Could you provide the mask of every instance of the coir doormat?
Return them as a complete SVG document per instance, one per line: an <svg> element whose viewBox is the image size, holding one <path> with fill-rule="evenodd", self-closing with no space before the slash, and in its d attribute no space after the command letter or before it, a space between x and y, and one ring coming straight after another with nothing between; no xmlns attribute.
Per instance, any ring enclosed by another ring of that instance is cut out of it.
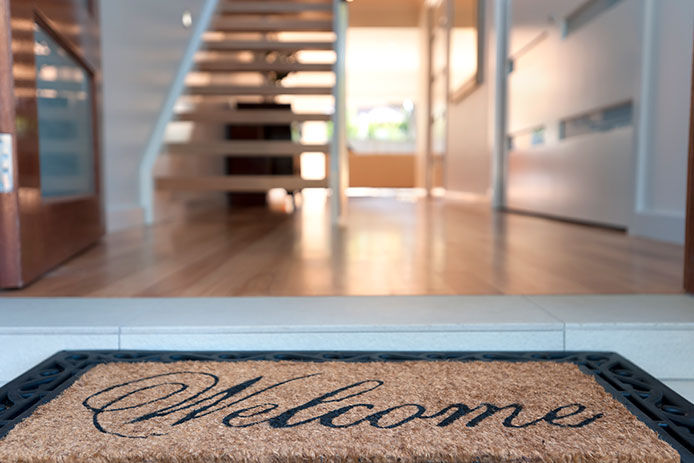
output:
<svg viewBox="0 0 694 463"><path fill-rule="evenodd" d="M14 426L0 442L1 463L78 463L349 462L681 462L680 454L586 371L573 362L543 361L479 361L431 360L377 361L364 362L275 360L211 361L205 360L108 362L88 367L66 390L37 408Z"/></svg>

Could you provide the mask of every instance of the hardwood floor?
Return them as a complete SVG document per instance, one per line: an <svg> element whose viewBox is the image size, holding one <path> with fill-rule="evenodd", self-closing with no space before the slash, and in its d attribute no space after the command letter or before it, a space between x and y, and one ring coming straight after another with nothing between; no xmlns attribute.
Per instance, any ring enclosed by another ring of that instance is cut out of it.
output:
<svg viewBox="0 0 694 463"><path fill-rule="evenodd" d="M514 214L492 214L487 207L437 199L351 198L348 224L343 229L332 229L322 198L307 198L303 207L291 215L258 209L210 212L193 220L128 230L111 234L101 242L24 290L3 292L1 296L92 296L115 297L159 296L180 297L245 296L484 294L677 293L681 291L683 247L630 237L623 233Z"/></svg>

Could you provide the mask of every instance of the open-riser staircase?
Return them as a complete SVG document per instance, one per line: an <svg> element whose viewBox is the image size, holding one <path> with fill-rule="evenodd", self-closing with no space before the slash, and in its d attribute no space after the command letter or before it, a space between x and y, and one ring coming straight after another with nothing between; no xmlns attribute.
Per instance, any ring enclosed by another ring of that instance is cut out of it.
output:
<svg viewBox="0 0 694 463"><path fill-rule="evenodd" d="M334 0L220 0L216 13L197 53L194 69L188 76L185 93L180 97L172 126L187 125L187 137L169 137L162 154L170 161L169 166L179 166L156 176L156 190L240 192L265 192L275 187L295 191L311 187L328 187L328 168L323 179L302 175L300 158L303 153L324 153L326 162L330 152L329 125L333 119L335 78L334 72L336 35L334 29ZM219 168L224 161L217 162L217 174L201 173L194 168L180 168L191 163L209 163L211 157L226 159L236 157L250 158L285 157L292 159L294 170L290 175L231 175ZM247 140L224 136L226 124L257 126L292 125L291 140ZM291 106L291 110L267 108L279 103ZM264 109L247 109L249 104L263 104ZM313 125L309 135L303 128ZM238 109L240 103L245 109Z"/></svg>

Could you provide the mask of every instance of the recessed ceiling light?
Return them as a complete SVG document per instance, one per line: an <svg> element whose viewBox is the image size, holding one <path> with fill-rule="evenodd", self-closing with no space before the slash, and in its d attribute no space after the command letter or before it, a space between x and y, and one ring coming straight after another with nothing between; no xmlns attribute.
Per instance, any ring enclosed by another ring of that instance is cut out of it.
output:
<svg viewBox="0 0 694 463"><path fill-rule="evenodd" d="M191 27L193 22L193 18L192 14L190 10L185 10L182 15L182 23L185 28L189 28Z"/></svg>

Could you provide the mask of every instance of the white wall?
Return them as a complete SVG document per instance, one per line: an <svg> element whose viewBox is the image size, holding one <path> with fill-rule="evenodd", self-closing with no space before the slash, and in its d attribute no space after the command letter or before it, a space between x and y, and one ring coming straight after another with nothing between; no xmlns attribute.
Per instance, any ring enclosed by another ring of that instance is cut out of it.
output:
<svg viewBox="0 0 694 463"><path fill-rule="evenodd" d="M490 89L494 83L485 82L475 92L459 103L450 103L449 110L448 152L446 157L445 178L445 186L450 192L485 196L489 195L491 172L491 152L492 146L490 138L491 128L489 121L490 114L492 109L490 105Z"/></svg>
<svg viewBox="0 0 694 463"><path fill-rule="evenodd" d="M407 99L416 101L418 92L418 75L421 64L419 53L419 30L414 27L350 27L347 33L346 74L347 96L347 104L357 106L399 103Z"/></svg>
<svg viewBox="0 0 694 463"><path fill-rule="evenodd" d="M680 243L684 242L684 224L686 200L686 174L690 109L692 52L692 38L694 34L694 2L690 0L646 0L646 15L644 25L642 108L640 128L643 132L637 154L636 198L630 233Z"/></svg>
<svg viewBox="0 0 694 463"><path fill-rule="evenodd" d="M511 48L515 67L508 80L508 133L512 136L537 127L544 127L546 135L544 145L513 148L508 154L508 169L506 189L506 203L509 208L592 222L627 227L633 210L634 130L632 126L606 132L593 132L560 140L559 129L562 120L630 101L637 106L640 86L641 29L643 10L643 0L625 0L605 11L565 36L562 25L567 14L581 6L583 0L564 0L557 2L535 0L512 3L511 26ZM528 46L542 32L545 38ZM518 56L524 46L526 51Z"/></svg>
<svg viewBox="0 0 694 463"><path fill-rule="evenodd" d="M484 73L483 82L475 91L459 102L449 103L448 146L445 169L445 187L453 196L460 195L479 197L488 197L490 193L491 177L491 155L493 147L493 122L495 57L494 0L485 0L484 7L485 23L484 54L483 61Z"/></svg>
<svg viewBox="0 0 694 463"><path fill-rule="evenodd" d="M191 11L195 22L206 0L101 0L102 60L104 81L103 144L103 165L105 202L108 230L112 231L143 222L143 212L140 206L138 170L148 142L181 62L194 27L186 29L182 24L182 13L187 10Z"/></svg>
<svg viewBox="0 0 694 463"><path fill-rule="evenodd" d="M576 73L575 56L568 60L557 47L572 45L560 41L558 21L582 4L584 0L513 0L509 51L513 56L545 30L552 34L520 59L517 70L509 77L510 95L509 131L521 130L541 121L551 121L595 108L602 102L630 99L634 101L634 128L595 136L581 148L581 136L561 147L558 151L572 151L578 164L567 162L559 171L590 169L593 163L593 177L609 175L619 191L620 200L609 204L599 204L597 219L627 226L631 234L672 242L683 242L692 47L694 31L694 3L690 0L626 0L566 39L585 44L586 49L577 56L590 72ZM493 72L488 63L485 84L469 97L450 107L449 151L447 165L447 188L455 192L482 194L488 193L492 151L493 113ZM578 190L599 192L596 197L614 194L608 177L601 190L582 184L579 175L573 175L574 191L542 189L542 181L527 172L524 180L516 183L516 197L525 196L525 203L533 206L533 194L545 199L578 198ZM546 147L525 155L530 163L544 162L544 169L557 169L556 158L543 156L552 149ZM608 154L614 157L615 150L619 151L621 159L610 165L601 164L600 157ZM487 59L493 61L493 30L487 40ZM548 146L556 141L557 132L549 130ZM593 161L576 157L590 149ZM489 17L495 0L485 0ZM561 83L570 77L575 83L574 89ZM543 176L548 181L556 172ZM565 177L554 183L568 181Z"/></svg>

